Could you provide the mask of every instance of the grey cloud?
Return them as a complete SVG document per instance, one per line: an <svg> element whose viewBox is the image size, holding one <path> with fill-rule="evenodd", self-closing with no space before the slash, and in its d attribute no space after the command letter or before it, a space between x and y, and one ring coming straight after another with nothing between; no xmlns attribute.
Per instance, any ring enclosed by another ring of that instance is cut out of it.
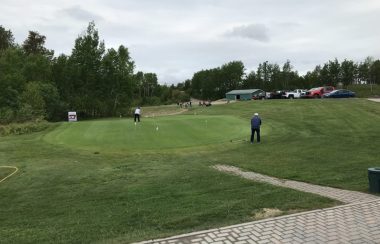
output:
<svg viewBox="0 0 380 244"><path fill-rule="evenodd" d="M74 6L61 10L60 11L60 12L74 19L76 19L82 21L92 21L90 20L99 21L104 19L100 16L96 14L86 10L77 5L78 6Z"/></svg>
<svg viewBox="0 0 380 244"><path fill-rule="evenodd" d="M225 34L228 36L234 36L246 38L256 40L262 42L267 42L269 41L268 30L266 26L262 24L251 24L249 25L244 25L235 27L230 31Z"/></svg>
<svg viewBox="0 0 380 244"><path fill-rule="evenodd" d="M138 70L157 73L160 82L175 83L192 77L193 73L202 69L217 67L232 60L240 60L244 62L248 72L257 68L258 64L267 60L281 64L290 59L295 68L302 73L336 57L341 61L345 58L360 61L369 55L379 59L380 53L378 46L380 39L380 29L375 27L380 20L380 1L372 0L317 0L264 0L182 0L138 0L83 0L79 2L75 0L55 1L36 1L31 6L27 0L1 0L2 4L0 23L14 33L17 42L21 43L26 37L28 30L36 30L47 36L47 48L56 50L56 54L63 53L70 54L75 39L86 27L89 21L94 20L99 31L100 38L104 40L107 48L117 48L121 43L129 48ZM28 8L21 8L28 4Z"/></svg>

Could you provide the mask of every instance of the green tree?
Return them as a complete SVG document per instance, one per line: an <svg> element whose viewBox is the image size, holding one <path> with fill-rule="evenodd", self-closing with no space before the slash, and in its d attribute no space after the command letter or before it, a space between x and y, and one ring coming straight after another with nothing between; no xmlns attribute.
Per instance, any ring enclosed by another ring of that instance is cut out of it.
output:
<svg viewBox="0 0 380 244"><path fill-rule="evenodd" d="M7 49L14 46L14 38L12 32L10 30L6 30L3 26L0 25L0 51L3 50Z"/></svg>
<svg viewBox="0 0 380 244"><path fill-rule="evenodd" d="M70 101L70 108L79 111L84 116L95 117L100 115L100 109L102 91L101 89L103 85L101 81L101 68L102 58L105 51L104 43L99 40L99 35L94 22L90 22L85 33L77 38L75 41L75 45L71 55L68 61L68 67L70 78L73 83L73 90Z"/></svg>
<svg viewBox="0 0 380 244"><path fill-rule="evenodd" d="M102 83L104 87L102 89L102 94L99 94L102 98L104 102L103 106L105 109L104 114L115 115L128 113L130 107L132 102L134 86L133 79L134 62L131 59L127 48L123 46L120 46L117 51L112 48L107 51L102 60L101 72L103 76L102 79Z"/></svg>
<svg viewBox="0 0 380 244"><path fill-rule="evenodd" d="M30 82L26 85L25 89L21 95L21 101L23 105L19 114L19 117L22 117L25 121L27 120L39 118L44 118L46 115L46 104L42 95L41 90L41 83L37 82Z"/></svg>
<svg viewBox="0 0 380 244"><path fill-rule="evenodd" d="M219 93L217 94L219 98L224 97L225 93L231 90L237 89L241 87L245 69L243 62L239 61L233 61L223 65L220 69L220 77L216 77L218 76L217 71L214 71L214 74L213 74L216 79L214 82L218 85L219 91ZM218 82L219 78L221 81L221 83Z"/></svg>
<svg viewBox="0 0 380 244"><path fill-rule="evenodd" d="M46 38L45 36L40 34L36 31L29 31L29 34L27 38L24 42L22 46L24 50L27 55L35 54L39 54L44 55L50 58L51 59L55 53L51 50L49 50L44 47Z"/></svg>
<svg viewBox="0 0 380 244"><path fill-rule="evenodd" d="M51 60L42 54L37 53L35 54L31 54L26 56L24 62L24 66L22 71L24 76L27 81L51 81L52 79Z"/></svg>
<svg viewBox="0 0 380 244"><path fill-rule="evenodd" d="M19 108L20 104L19 97L23 90L26 83L26 80L22 72L24 65L25 56L21 49L17 48L9 48L4 50L0 56L0 108L6 108L11 110L15 113Z"/></svg>
<svg viewBox="0 0 380 244"><path fill-rule="evenodd" d="M255 71L251 71L248 75L247 74L243 80L242 87L244 89L263 89L262 85L259 79L258 79L256 74Z"/></svg>
<svg viewBox="0 0 380 244"><path fill-rule="evenodd" d="M342 83L346 86L350 84L354 84L356 79L357 79L358 73L358 68L356 64L351 60L347 60L345 59L341 64L341 69L340 67L341 73L341 77Z"/></svg>
<svg viewBox="0 0 380 244"><path fill-rule="evenodd" d="M371 83L370 76L370 69L374 61L372 57L367 57L364 62L361 62L358 66L358 82L361 83Z"/></svg>
<svg viewBox="0 0 380 244"><path fill-rule="evenodd" d="M371 79L371 84L379 84L380 86L380 60L377 60L372 63L372 64L369 71L370 81Z"/></svg>

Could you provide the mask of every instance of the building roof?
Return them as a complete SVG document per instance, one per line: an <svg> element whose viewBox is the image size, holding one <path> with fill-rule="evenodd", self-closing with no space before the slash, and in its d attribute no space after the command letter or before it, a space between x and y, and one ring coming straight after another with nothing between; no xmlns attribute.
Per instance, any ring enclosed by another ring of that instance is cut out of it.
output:
<svg viewBox="0 0 380 244"><path fill-rule="evenodd" d="M226 93L226 94L230 95L241 94L250 94L254 93L258 91L260 91L260 89L247 89L245 90L233 90Z"/></svg>

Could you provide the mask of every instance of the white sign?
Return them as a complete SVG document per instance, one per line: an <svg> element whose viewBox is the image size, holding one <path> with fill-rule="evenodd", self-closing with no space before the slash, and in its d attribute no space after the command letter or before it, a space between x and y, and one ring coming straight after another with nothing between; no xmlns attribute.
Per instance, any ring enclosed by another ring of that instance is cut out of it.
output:
<svg viewBox="0 0 380 244"><path fill-rule="evenodd" d="M76 122L77 120L77 116L76 112L68 112L68 121L71 122Z"/></svg>

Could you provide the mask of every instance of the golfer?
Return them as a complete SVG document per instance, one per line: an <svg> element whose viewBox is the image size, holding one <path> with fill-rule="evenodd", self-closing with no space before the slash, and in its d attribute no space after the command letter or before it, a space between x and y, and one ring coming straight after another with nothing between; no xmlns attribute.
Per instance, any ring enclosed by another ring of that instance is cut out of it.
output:
<svg viewBox="0 0 380 244"><path fill-rule="evenodd" d="M140 107L138 107L135 109L134 118L134 122L136 122L136 118L139 123L140 121L140 117L141 111Z"/></svg>
<svg viewBox="0 0 380 244"><path fill-rule="evenodd" d="M261 123L261 118L260 118L258 113L255 113L251 120L251 138L250 140L252 145L254 141L254 135L256 131L257 137L257 143L260 143L260 128L262 121Z"/></svg>

